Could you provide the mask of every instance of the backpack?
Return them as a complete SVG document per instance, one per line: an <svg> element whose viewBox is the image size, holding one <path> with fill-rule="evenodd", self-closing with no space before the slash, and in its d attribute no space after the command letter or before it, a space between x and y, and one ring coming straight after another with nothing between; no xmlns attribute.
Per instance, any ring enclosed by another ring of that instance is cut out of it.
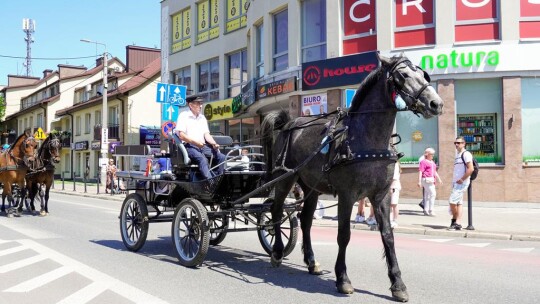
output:
<svg viewBox="0 0 540 304"><path fill-rule="evenodd" d="M476 179L479 171L479 165L477 161L471 153L472 159L473 168L473 172L471 173L470 178L471 181ZM469 151L464 151L461 155L461 159L462 159L464 166L465 164L465 169L467 169L467 166L464 159L463 154Z"/></svg>

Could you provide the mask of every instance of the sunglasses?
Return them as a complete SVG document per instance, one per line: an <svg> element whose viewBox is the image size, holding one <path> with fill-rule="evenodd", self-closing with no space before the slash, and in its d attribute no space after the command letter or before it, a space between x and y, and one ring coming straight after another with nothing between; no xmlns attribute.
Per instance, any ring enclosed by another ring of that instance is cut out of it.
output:
<svg viewBox="0 0 540 304"><path fill-rule="evenodd" d="M459 144L463 144L466 142L454 142L454 144L459 145Z"/></svg>

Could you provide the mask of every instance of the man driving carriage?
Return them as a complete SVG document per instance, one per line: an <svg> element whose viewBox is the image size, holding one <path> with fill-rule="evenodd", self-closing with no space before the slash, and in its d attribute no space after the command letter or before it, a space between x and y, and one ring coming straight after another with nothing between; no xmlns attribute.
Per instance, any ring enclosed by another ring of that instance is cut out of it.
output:
<svg viewBox="0 0 540 304"><path fill-rule="evenodd" d="M189 110L181 112L179 115L175 131L183 142L186 148L189 157L193 163L198 165L201 173L206 180L213 176L210 170L209 162L207 158L213 157L213 164L220 164L213 173L216 175L222 174L224 170L225 155L219 151L219 146L210 133L207 121L205 117L201 112L203 101L202 97L198 96L189 96L186 100Z"/></svg>

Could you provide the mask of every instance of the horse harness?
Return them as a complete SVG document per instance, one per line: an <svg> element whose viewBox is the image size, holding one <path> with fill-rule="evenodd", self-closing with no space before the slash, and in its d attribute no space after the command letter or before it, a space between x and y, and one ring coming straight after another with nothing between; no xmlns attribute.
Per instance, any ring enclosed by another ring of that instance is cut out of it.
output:
<svg viewBox="0 0 540 304"><path fill-rule="evenodd" d="M55 139L49 140L47 144L42 146L42 149L48 149L49 151L50 157L46 159L43 157L37 157L34 164L27 173L27 176L32 176L32 175L47 171L55 171L55 166L52 160L53 156L50 152L53 149L57 149L60 144L59 140L57 138L53 138Z"/></svg>
<svg viewBox="0 0 540 304"><path fill-rule="evenodd" d="M23 167L27 168L31 168L31 164L27 156L25 156L21 159L22 158L17 157L13 154L13 150L14 146L7 151L4 152L0 154L0 157L5 157L6 162L6 166L0 167L0 172L7 171L14 171L18 170ZM29 141L35 141L34 137L28 137L23 141L22 146L23 144L23 149L26 149L26 145L27 147ZM10 160L10 158L16 161L14 165L8 165Z"/></svg>

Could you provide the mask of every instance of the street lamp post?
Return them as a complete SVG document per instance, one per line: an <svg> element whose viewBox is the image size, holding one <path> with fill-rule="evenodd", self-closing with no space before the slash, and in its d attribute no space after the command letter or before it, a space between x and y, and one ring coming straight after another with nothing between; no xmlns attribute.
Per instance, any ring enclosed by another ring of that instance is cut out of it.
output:
<svg viewBox="0 0 540 304"><path fill-rule="evenodd" d="M101 131L101 151L100 149L101 156L100 160L101 172L101 182L104 186L106 182L106 166L108 163L108 120L108 113L107 86L108 80L107 76L108 72L107 52L107 48L106 44L86 39L82 39L79 41L90 43L98 44L104 46L105 49L103 55L103 83L102 96L103 100L102 104Z"/></svg>

